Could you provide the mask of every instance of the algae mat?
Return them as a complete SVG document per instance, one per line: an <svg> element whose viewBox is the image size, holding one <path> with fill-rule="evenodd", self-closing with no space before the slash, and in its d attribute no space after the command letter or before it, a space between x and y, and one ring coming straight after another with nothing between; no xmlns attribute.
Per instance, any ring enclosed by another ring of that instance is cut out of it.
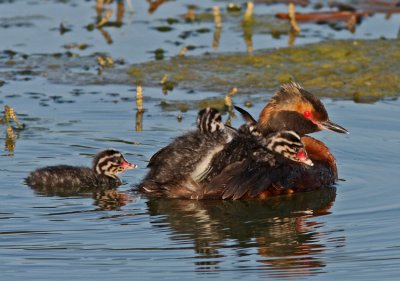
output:
<svg viewBox="0 0 400 281"><path fill-rule="evenodd" d="M179 57L166 61L158 61L145 63L132 66L128 72L134 79L141 80L143 84L153 86L159 83L163 76L167 75L169 82L184 88L212 91L227 93L231 87L237 87L241 93L259 93L266 90L273 91L282 83L293 80L298 82L317 95L327 97L349 99L357 101L365 101L374 100L389 96L398 96L400 92L400 40L381 40L344 40L330 41L298 47L291 47L273 50L261 51L250 54L237 53L214 55L205 55L198 57Z"/></svg>
<svg viewBox="0 0 400 281"><path fill-rule="evenodd" d="M123 84L134 85L139 79L144 87L162 87L168 89L176 87L198 91L209 91L224 94L228 93L232 87L237 87L240 93L250 94L276 91L280 84L292 80L298 82L318 96L352 100L364 102L379 100L384 97L397 97L400 93L400 40L380 40L338 40L300 46L261 51L253 53L206 54L192 57L177 57L168 60L129 65L121 60L116 60L112 66L103 69L98 63L98 54L83 56L70 52L62 54L27 54L17 53L9 50L0 52L0 86L5 83L10 83L14 80L27 80L37 77L42 77L53 83L81 85L102 84ZM166 76L168 81L162 86L159 82Z"/></svg>

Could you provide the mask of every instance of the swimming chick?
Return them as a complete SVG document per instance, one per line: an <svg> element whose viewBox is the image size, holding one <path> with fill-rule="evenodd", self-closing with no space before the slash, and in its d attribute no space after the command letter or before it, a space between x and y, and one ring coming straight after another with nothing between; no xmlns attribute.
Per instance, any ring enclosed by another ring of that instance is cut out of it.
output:
<svg viewBox="0 0 400 281"><path fill-rule="evenodd" d="M101 188L105 187L114 188L122 184L121 180L116 175L127 170L137 168L137 165L127 162L121 153L113 149L108 149L100 152L94 157L92 168L64 165L51 166L40 168L30 173L26 180L27 184L32 187L46 187L50 188L61 187L71 188L80 187L97 187Z"/></svg>

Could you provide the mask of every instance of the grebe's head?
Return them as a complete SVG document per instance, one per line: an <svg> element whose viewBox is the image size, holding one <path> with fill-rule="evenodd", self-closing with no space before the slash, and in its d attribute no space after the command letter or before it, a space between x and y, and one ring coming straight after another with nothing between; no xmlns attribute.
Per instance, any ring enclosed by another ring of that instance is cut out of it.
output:
<svg viewBox="0 0 400 281"><path fill-rule="evenodd" d="M313 166L313 162L308 157L307 153L299 135L292 131L279 131L281 132L274 133L268 136L267 145L267 149L284 157L293 161L305 164L309 166Z"/></svg>
<svg viewBox="0 0 400 281"><path fill-rule="evenodd" d="M108 149L100 152L96 155L93 161L93 168L96 174L102 174L109 177L113 178L117 178L117 174L124 172L124 171L137 168L137 164L128 163L120 152L114 149Z"/></svg>
<svg viewBox="0 0 400 281"><path fill-rule="evenodd" d="M301 87L299 84L292 82L293 83L283 84L278 92L274 94L271 100L264 108L259 116L258 125L258 130L264 133L288 130L294 131L300 135L316 132L322 130L327 130L340 133L349 133L346 129L337 124L336 124L329 120L328 114L322 102L315 96Z"/></svg>
<svg viewBox="0 0 400 281"><path fill-rule="evenodd" d="M196 121L198 129L203 133L211 133L224 130L224 124L222 121L221 115L219 111L213 108L208 107L204 109L203 109L198 112L197 120Z"/></svg>

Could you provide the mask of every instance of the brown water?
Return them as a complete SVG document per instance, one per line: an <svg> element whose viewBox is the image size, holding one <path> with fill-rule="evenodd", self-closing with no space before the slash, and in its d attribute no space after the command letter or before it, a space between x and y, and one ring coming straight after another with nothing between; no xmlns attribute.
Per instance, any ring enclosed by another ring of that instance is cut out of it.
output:
<svg viewBox="0 0 400 281"><path fill-rule="evenodd" d="M346 127L352 133L347 136L326 132L313 135L327 144L337 158L340 180L336 188L261 201L239 202L168 200L150 199L130 191L145 175L147 161L155 151L169 143L171 139L193 128L197 110L194 105L206 99L224 97L220 93L176 90L166 96L157 88L145 88L145 111L142 117L137 114L135 106L135 87L131 85L104 84L100 85L52 84L42 75L20 73L11 65L4 64L9 59L6 55L0 59L0 79L6 82L0 89L0 106L7 104L14 108L20 121L27 126L22 131L14 130L14 141L7 137L5 126L0 125L0 220L0 280L193 280L210 278L222 280L299 279L322 280L398 280L400 245L398 237L400 208L398 195L400 128L400 103L397 98L381 100L373 104L360 104L349 101L323 99L332 120ZM180 49L166 41L175 39L187 26L179 23L168 36L152 29L161 19L186 13L186 5L178 1L164 4L153 14L147 14L147 2L133 3L135 12L130 22L126 12L122 28L108 28L115 42L109 46L98 31L88 32L83 26L94 21L94 2L64 1L24 2L0 2L0 50L11 49L28 54L63 52L63 45L69 42L89 42L92 46L80 53L89 55L96 51L108 52L129 62L147 61L155 57L147 51L162 47L168 50L167 57ZM90 191L74 192L33 190L24 184L24 179L30 171L38 167L56 164L90 165L92 154L105 147L113 147L123 152L128 160L139 165L139 169L122 174L125 184L116 191ZM362 24L356 34L311 25L299 43L323 40L327 38L388 36L398 28L398 14L387 21L379 14ZM234 102L240 106L250 99L254 105L249 110L255 117L273 93L234 96ZM223 39L218 51L247 51L240 33L232 27L232 32ZM255 49L287 45L286 37L271 42L261 33L253 40ZM193 56L211 50L211 35L202 33L189 39L207 46L193 50ZM74 31L61 35L52 29L65 21ZM174 106L165 106L183 100L193 105L182 111ZM282 5L260 6L261 11L282 9ZM23 21L15 25L9 18L24 14ZM211 7L217 2L203 2L201 7ZM397 26L382 29L378 26L392 26L397 19ZM233 125L238 126L242 120L234 120ZM142 41L133 39L143 35ZM178 123L178 114L184 118Z"/></svg>

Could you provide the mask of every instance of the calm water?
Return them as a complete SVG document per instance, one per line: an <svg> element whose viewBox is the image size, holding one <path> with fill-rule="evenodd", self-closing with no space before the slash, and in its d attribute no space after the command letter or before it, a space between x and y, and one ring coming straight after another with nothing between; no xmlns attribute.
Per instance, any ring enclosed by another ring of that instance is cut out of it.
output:
<svg viewBox="0 0 400 281"><path fill-rule="evenodd" d="M169 143L171 139L193 128L197 109L191 107L185 112L159 105L183 100L195 102L206 98L221 97L219 93L190 93L177 89L165 97L157 88L145 88L145 112L141 117L136 114L134 86L125 85L54 85L42 77L27 77L20 75L0 87L0 106L7 104L14 107L26 129L15 132L15 144L7 138L5 126L0 125L0 264L1 280L193 280L197 279L280 280L398 280L400 264L399 216L400 208L398 195L400 143L400 103L399 99L383 100L373 104L358 104L351 101L323 99L332 120L346 127L352 133L347 136L324 132L312 135L325 142L336 156L341 180L336 187L289 197L272 198L264 202L254 201L247 202L195 201L150 199L130 191L145 174L147 161L155 151ZM88 33L82 26L94 20L94 2L44 1L41 6L36 2L19 1L0 4L0 23L28 5L27 15L35 15L30 24L0 28L0 50L12 49L29 53L63 51L62 46L68 41L89 41L92 47L82 52L92 53L96 51L111 52L129 61L146 61L154 57L147 52L155 46L168 48L170 55L178 48L149 27L156 25L158 19L186 12L186 6L175 2L162 6L154 14L148 15L146 2L134 3L133 19L120 29L108 29L114 37L114 44L107 46L99 32ZM24 179L31 170L42 166L64 163L89 166L93 154L106 147L113 147L125 153L128 160L139 165L139 169L121 175L126 183L116 191L86 191L70 193L59 190L33 190L24 184ZM250 99L255 105L248 110L256 116L272 94L266 93L233 97L240 106ZM232 34L220 51L245 51L245 46L240 36ZM134 55L129 56L132 45L132 33L150 30L146 40L135 46ZM313 37L312 29L304 40L317 41L329 36L342 38L350 35L344 31L330 31L320 37ZM58 26L61 21L66 21L75 31L65 37L50 29ZM263 41L254 47L263 48L288 44L284 37L270 45ZM366 22L354 36L368 37L370 25ZM56 21L53 12L62 8L63 12ZM209 46L194 50L194 54L210 50ZM388 24L381 15L375 15L379 23ZM55 37L44 45L37 39ZM36 29L44 33L35 38L32 34ZM206 38L200 35L192 40L200 42ZM204 2L204 7L210 7L216 2ZM395 34L396 27L383 32ZM136 131L138 122L142 124L142 131ZM178 114L184 118L178 123ZM234 120L234 125L240 124L240 120ZM48 10L54 11L41 17ZM280 5L271 8L278 11Z"/></svg>

